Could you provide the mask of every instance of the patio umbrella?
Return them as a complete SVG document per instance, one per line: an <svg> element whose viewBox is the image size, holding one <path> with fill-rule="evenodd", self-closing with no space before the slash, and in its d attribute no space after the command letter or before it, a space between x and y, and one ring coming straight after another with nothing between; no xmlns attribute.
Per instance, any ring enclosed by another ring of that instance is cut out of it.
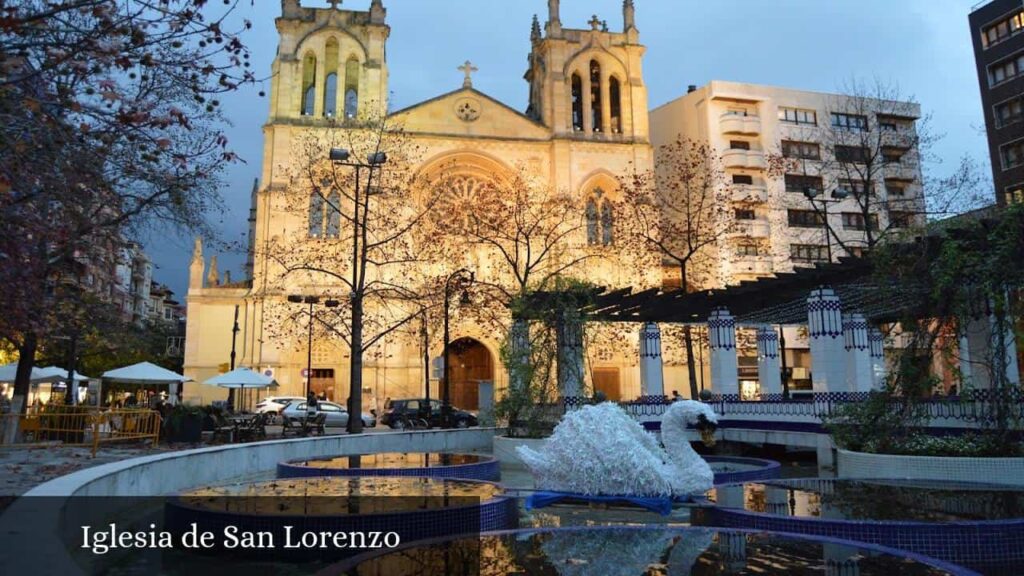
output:
<svg viewBox="0 0 1024 576"><path fill-rule="evenodd" d="M274 387L279 385L273 378L266 376L246 367L241 367L226 373L219 375L204 382L204 384L216 386L229 389L238 389L243 391L243 395L245 389L254 389Z"/></svg>
<svg viewBox="0 0 1024 576"><path fill-rule="evenodd" d="M192 379L148 362L143 362L136 364L104 372L101 378L118 383L133 383L153 385L167 385L169 389L169 397L172 404L176 403L177 386Z"/></svg>
<svg viewBox="0 0 1024 576"><path fill-rule="evenodd" d="M31 372L30 381L33 383L55 382L65 380L67 375L66 371L60 376L53 372L43 368L33 367ZM5 382L12 383L16 380L17 362L0 366L0 382Z"/></svg>
<svg viewBox="0 0 1024 576"><path fill-rule="evenodd" d="M59 377L62 381L67 379L67 369L55 366L49 366L38 369L44 374L48 376L52 374ZM92 378L75 371L73 377L75 381L79 382L91 380Z"/></svg>

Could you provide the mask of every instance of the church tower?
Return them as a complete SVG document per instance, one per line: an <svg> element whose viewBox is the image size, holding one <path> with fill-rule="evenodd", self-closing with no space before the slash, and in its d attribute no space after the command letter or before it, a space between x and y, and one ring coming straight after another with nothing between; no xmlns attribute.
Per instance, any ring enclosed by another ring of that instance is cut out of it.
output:
<svg viewBox="0 0 1024 576"><path fill-rule="evenodd" d="M321 8L302 7L299 0L281 0L283 14L275 21L280 38L277 55L273 64L270 123L280 120L308 119L314 122L325 119L352 118L365 114L378 117L387 111L388 79L385 48L390 29L385 23L386 11L381 0L372 0L368 11L343 10L338 7L342 0L323 0L328 6Z"/></svg>
<svg viewBox="0 0 1024 576"><path fill-rule="evenodd" d="M529 58L529 69L525 77L530 84L530 105L527 114L548 126L556 136L597 141L645 143L649 141L647 92L643 80L642 61L646 48L639 43L639 34L635 22L634 0L623 0L623 26L621 32L610 32L607 22L593 16L586 29L564 28L560 18L560 0L548 0L548 19L543 32L536 16L531 33L532 49Z"/></svg>

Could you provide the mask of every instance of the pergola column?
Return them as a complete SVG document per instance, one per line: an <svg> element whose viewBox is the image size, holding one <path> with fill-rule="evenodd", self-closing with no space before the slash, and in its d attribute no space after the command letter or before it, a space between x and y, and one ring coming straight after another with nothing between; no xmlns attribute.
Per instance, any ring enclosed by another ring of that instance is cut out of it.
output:
<svg viewBox="0 0 1024 576"><path fill-rule="evenodd" d="M843 315L844 346L846 351L846 380L848 392L869 392L874 384L870 345L868 335L868 324L866 319L862 314L855 313Z"/></svg>
<svg viewBox="0 0 1024 576"><path fill-rule="evenodd" d="M781 400L782 393L779 336L775 329L770 326L760 326L757 331L758 365L761 399L774 401Z"/></svg>
<svg viewBox="0 0 1024 576"><path fill-rule="evenodd" d="M735 330L735 319L726 308L718 308L713 311L708 319L711 377L712 389L726 399L739 399L738 369Z"/></svg>
<svg viewBox="0 0 1024 576"><path fill-rule="evenodd" d="M583 327L581 319L576 314L564 314L557 328L557 374L560 393L563 398L570 398L582 396L583 392L584 374L583 339Z"/></svg>
<svg viewBox="0 0 1024 576"><path fill-rule="evenodd" d="M660 329L657 324L650 322L644 324L640 330L639 337L641 396L664 396L663 363Z"/></svg>
<svg viewBox="0 0 1024 576"><path fill-rule="evenodd" d="M840 299L831 288L822 287L812 291L808 299L808 320L813 388L814 393L842 392L846 386L846 355L843 331Z"/></svg>
<svg viewBox="0 0 1024 576"><path fill-rule="evenodd" d="M969 320L963 324L960 351L961 373L965 383L979 389L992 389L994 382L994 371L1003 370L1007 385L1020 385L1020 377L1015 336L1011 326L1001 326L994 314L989 313ZM1001 358L996 353L1001 345L1004 351Z"/></svg>
<svg viewBox="0 0 1024 576"><path fill-rule="evenodd" d="M526 374L530 364L530 356L529 325L526 320L519 318L514 320L509 333L509 366L510 370L509 379L510 389L523 390L527 385Z"/></svg>
<svg viewBox="0 0 1024 576"><path fill-rule="evenodd" d="M875 390L880 390L884 388L887 375L887 367L884 355L884 337L880 330L872 327L868 332L868 336L872 369L872 388Z"/></svg>

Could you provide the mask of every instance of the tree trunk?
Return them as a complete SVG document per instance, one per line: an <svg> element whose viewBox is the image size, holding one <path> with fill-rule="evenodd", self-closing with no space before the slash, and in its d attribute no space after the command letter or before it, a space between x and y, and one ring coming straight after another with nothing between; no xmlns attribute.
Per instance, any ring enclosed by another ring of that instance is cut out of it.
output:
<svg viewBox="0 0 1024 576"><path fill-rule="evenodd" d="M362 372L363 364L362 360L363 354L362 348L363 344L363 311L362 302L360 296L354 296L352 300L352 322L350 360L350 387L348 405L349 418L347 430L350 434L357 434L362 433L363 425L361 418L362 408Z"/></svg>
<svg viewBox="0 0 1024 576"><path fill-rule="evenodd" d="M684 337L687 368L691 399L696 400L699 398L699 393L694 354L693 347L693 342L691 326L687 323L684 327ZM687 267L686 261L680 263L680 270L681 290L688 294Z"/></svg>
<svg viewBox="0 0 1024 576"><path fill-rule="evenodd" d="M30 385L31 373L34 363L37 344L37 337L33 332L25 335L24 343L19 347L19 361L16 373L15 383L11 406L10 415L3 420L2 434L2 444L13 444L17 437L20 419L16 416L26 414L28 406L27 398Z"/></svg>

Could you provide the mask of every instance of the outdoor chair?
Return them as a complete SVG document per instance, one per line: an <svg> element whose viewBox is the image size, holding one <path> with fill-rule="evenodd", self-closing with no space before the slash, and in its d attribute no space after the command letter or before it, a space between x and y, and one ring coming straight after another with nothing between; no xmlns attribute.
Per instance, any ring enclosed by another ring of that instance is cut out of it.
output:
<svg viewBox="0 0 1024 576"><path fill-rule="evenodd" d="M312 419L308 418L304 419L302 423L302 435L305 436L314 433L323 436L325 433L325 428L327 413L319 412Z"/></svg>
<svg viewBox="0 0 1024 576"><path fill-rule="evenodd" d="M299 425L294 424L292 420L286 417L282 417L282 421L281 423L282 427L281 436L286 437L290 433L301 434L301 429Z"/></svg>
<svg viewBox="0 0 1024 576"><path fill-rule="evenodd" d="M229 442L233 442L236 436L237 427L234 423L227 421L218 416L216 428L215 426L212 440L215 441L219 438L224 438Z"/></svg>

